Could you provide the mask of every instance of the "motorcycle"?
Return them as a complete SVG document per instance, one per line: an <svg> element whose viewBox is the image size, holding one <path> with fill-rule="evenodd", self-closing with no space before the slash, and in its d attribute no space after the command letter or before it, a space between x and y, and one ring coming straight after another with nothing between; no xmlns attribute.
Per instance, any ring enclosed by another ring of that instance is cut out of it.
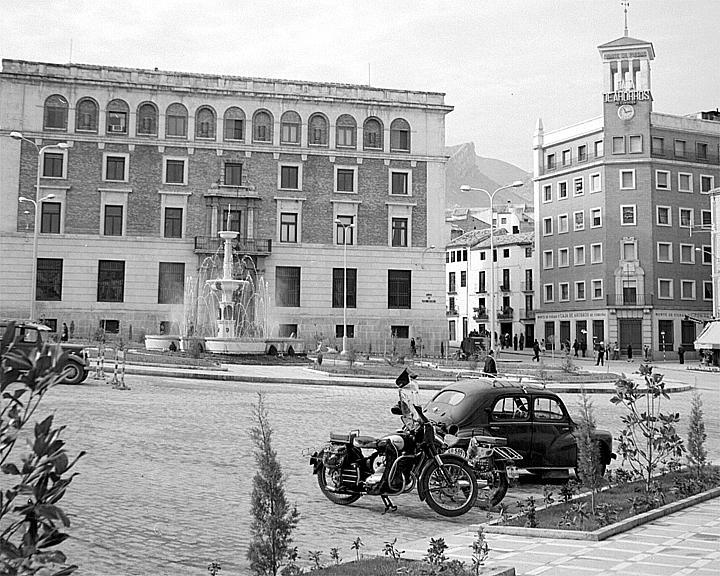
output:
<svg viewBox="0 0 720 576"><path fill-rule="evenodd" d="M401 417L403 428L394 433L378 438L359 435L359 431L342 434L331 433L329 442L311 455L310 461L320 489L332 503L348 506L363 496L380 496L385 504L384 513L397 510L389 497L412 491L417 486L419 498L438 514L449 517L458 517L473 508L478 494L478 483L474 472L464 457L448 451L459 439L451 433L445 433L440 427L425 416L417 400L417 387L407 369L396 380L400 397L399 403L390 410ZM410 399L404 398L403 391L406 387L410 392Z"/></svg>

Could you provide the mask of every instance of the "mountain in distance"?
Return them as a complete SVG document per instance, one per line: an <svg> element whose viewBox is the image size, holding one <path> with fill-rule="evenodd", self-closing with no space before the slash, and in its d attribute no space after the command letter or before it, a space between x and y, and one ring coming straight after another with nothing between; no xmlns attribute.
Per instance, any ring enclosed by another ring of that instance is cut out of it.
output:
<svg viewBox="0 0 720 576"><path fill-rule="evenodd" d="M449 158L446 167L446 209L459 208L489 207L489 200L487 194L480 192L462 192L459 188L463 185L484 189L491 193L500 187L519 180L523 182L523 187L509 189L499 192L494 198L494 205L497 206L510 200L513 204L524 203L532 207L533 203L533 191L532 174L501 160L481 157L476 154L474 143L470 142L446 148L446 153Z"/></svg>

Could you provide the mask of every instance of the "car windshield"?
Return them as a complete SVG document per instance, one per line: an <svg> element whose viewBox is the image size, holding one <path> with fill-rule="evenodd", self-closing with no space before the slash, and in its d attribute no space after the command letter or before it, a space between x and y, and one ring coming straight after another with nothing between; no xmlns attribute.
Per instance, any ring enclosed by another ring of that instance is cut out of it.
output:
<svg viewBox="0 0 720 576"><path fill-rule="evenodd" d="M465 394L463 392L452 390L444 390L439 393L432 401L434 403L442 403L447 404L451 406L455 406L459 404L465 398Z"/></svg>

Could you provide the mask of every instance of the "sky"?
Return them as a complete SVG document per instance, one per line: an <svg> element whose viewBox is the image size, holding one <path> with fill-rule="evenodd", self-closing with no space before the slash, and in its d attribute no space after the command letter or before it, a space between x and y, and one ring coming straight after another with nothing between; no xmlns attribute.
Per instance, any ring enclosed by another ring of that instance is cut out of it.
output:
<svg viewBox="0 0 720 576"><path fill-rule="evenodd" d="M624 35L624 15L621 0L293 0L0 0L0 57L33 61L92 64L214 74L371 85L378 87L446 93L445 102L455 108L446 118L446 145L474 142L478 155L503 160L531 172L532 166L532 138L538 117L549 132L602 114L602 68L597 46ZM654 43L656 58L651 67L654 111L673 114L688 114L720 107L720 38L720 0L629 0L628 17L629 36Z"/></svg>

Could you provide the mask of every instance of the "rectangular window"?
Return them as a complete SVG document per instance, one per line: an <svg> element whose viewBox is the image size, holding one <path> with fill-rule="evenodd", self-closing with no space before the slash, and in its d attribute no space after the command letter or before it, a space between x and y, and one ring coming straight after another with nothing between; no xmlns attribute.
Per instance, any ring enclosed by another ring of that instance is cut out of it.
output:
<svg viewBox="0 0 720 576"><path fill-rule="evenodd" d="M585 281L576 281L575 284L575 300L582 301L586 300Z"/></svg>
<svg viewBox="0 0 720 576"><path fill-rule="evenodd" d="M112 111L108 113L108 133L120 133L125 134L127 131L127 113L120 111Z"/></svg>
<svg viewBox="0 0 720 576"><path fill-rule="evenodd" d="M36 301L62 301L62 294L63 259L37 258Z"/></svg>
<svg viewBox="0 0 720 576"><path fill-rule="evenodd" d="M688 173L678 173L678 192L687 192L692 193L693 189L692 174Z"/></svg>
<svg viewBox="0 0 720 576"><path fill-rule="evenodd" d="M337 126L337 146L350 147L355 147L355 140L356 128L352 126Z"/></svg>
<svg viewBox="0 0 720 576"><path fill-rule="evenodd" d="M546 158L546 164L547 170L554 170L556 167L556 159L555 154L548 154Z"/></svg>
<svg viewBox="0 0 720 576"><path fill-rule="evenodd" d="M594 154L596 158L600 158L604 156L604 142L603 140L599 140L594 143Z"/></svg>
<svg viewBox="0 0 720 576"><path fill-rule="evenodd" d="M411 309L411 271L401 270L388 270L388 309Z"/></svg>
<svg viewBox="0 0 720 576"><path fill-rule="evenodd" d="M355 190L354 182L355 174L355 170L349 169L337 168L336 173L336 191L341 192L354 192Z"/></svg>
<svg viewBox="0 0 720 576"><path fill-rule="evenodd" d="M461 271L460 274L460 287L466 287L467 285L467 272L465 271ZM506 284L504 284L509 286L509 282ZM507 271L503 270L504 274Z"/></svg>
<svg viewBox="0 0 720 576"><path fill-rule="evenodd" d="M574 247L574 264L577 266L585 265L585 246L583 245Z"/></svg>
<svg viewBox="0 0 720 576"><path fill-rule="evenodd" d="M712 212L709 210L701 210L701 220L700 224L703 229L710 230L712 227Z"/></svg>
<svg viewBox="0 0 720 576"><path fill-rule="evenodd" d="M674 140L674 153L676 157L682 158L686 158L686 141L682 140Z"/></svg>
<svg viewBox="0 0 720 576"><path fill-rule="evenodd" d="M392 128L390 135L390 144L391 150L410 151L410 131L406 129L402 129Z"/></svg>
<svg viewBox="0 0 720 576"><path fill-rule="evenodd" d="M569 248L560 248L558 251L558 267L569 267Z"/></svg>
<svg viewBox="0 0 720 576"><path fill-rule="evenodd" d="M241 163L226 162L224 166L224 184L227 186L242 186L243 164Z"/></svg>
<svg viewBox="0 0 720 576"><path fill-rule="evenodd" d="M696 159L704 161L708 159L708 147L707 143L697 142L696 145Z"/></svg>
<svg viewBox="0 0 720 576"><path fill-rule="evenodd" d="M240 141L244 139L244 119L224 119L225 135L225 140L240 140Z"/></svg>
<svg viewBox="0 0 720 576"><path fill-rule="evenodd" d="M656 170L655 174L656 178L656 189L666 190L670 190L670 172L668 171Z"/></svg>
<svg viewBox="0 0 720 576"><path fill-rule="evenodd" d="M347 242L347 245L354 245L354 216L338 216L336 224L336 245L343 245Z"/></svg>
<svg viewBox="0 0 720 576"><path fill-rule="evenodd" d="M636 225L636 205L621 205L621 225L626 226L632 225L632 226Z"/></svg>
<svg viewBox="0 0 720 576"><path fill-rule="evenodd" d="M297 243L298 241L297 233L298 229L298 213L280 213L280 243Z"/></svg>
<svg viewBox="0 0 720 576"><path fill-rule="evenodd" d="M578 210L575 212L573 212L573 229L576 233L581 230L585 230L585 210Z"/></svg>
<svg viewBox="0 0 720 576"><path fill-rule="evenodd" d="M185 174L186 164L185 160L175 159L166 159L165 166L165 183L170 184L185 184Z"/></svg>
<svg viewBox="0 0 720 576"><path fill-rule="evenodd" d="M41 219L40 232L50 234L60 234L61 214L61 204L56 202L46 202L41 202Z"/></svg>
<svg viewBox="0 0 720 576"><path fill-rule="evenodd" d="M576 177L573 181L574 192L573 190L574 196L580 196L584 194L584 177Z"/></svg>
<svg viewBox="0 0 720 576"><path fill-rule="evenodd" d="M552 185L544 185L543 188L543 203L547 203L552 201Z"/></svg>
<svg viewBox="0 0 720 576"><path fill-rule="evenodd" d="M123 206L115 205L105 205L104 230L104 235L109 236L122 236L123 230Z"/></svg>
<svg viewBox="0 0 720 576"><path fill-rule="evenodd" d="M456 286L456 272L449 272L448 275L448 290L450 293L454 293L457 291Z"/></svg>
<svg viewBox="0 0 720 576"><path fill-rule="evenodd" d="M478 287L477 292L480 293L485 293L486 291L486 271L482 270L484 271L479 271L478 280Z"/></svg>
<svg viewBox="0 0 720 576"><path fill-rule="evenodd" d="M333 268L332 308L344 308L344 302L345 268ZM356 308L357 304L357 269L351 268L347 268L347 308Z"/></svg>
<svg viewBox="0 0 720 576"><path fill-rule="evenodd" d="M629 153L642 153L642 135L629 135Z"/></svg>
<svg viewBox="0 0 720 576"><path fill-rule="evenodd" d="M554 254L552 250L543 251L543 269L552 269L554 266Z"/></svg>
<svg viewBox="0 0 720 576"><path fill-rule="evenodd" d="M554 301L554 285L552 284L545 284L544 287L544 302L549 303Z"/></svg>
<svg viewBox="0 0 720 576"><path fill-rule="evenodd" d="M408 218L392 218L391 227L392 240L391 245L394 247L408 247Z"/></svg>
<svg viewBox="0 0 720 576"><path fill-rule="evenodd" d="M185 263L159 262L159 269L158 292L158 304L183 304L184 300Z"/></svg>
<svg viewBox="0 0 720 576"><path fill-rule="evenodd" d="M567 214L558 215L558 234L568 233L569 229L569 218Z"/></svg>
<svg viewBox="0 0 720 576"><path fill-rule="evenodd" d="M702 194L708 194L710 190L714 188L714 176L706 175L700 175L700 183L701 184L700 191Z"/></svg>
<svg viewBox="0 0 720 576"><path fill-rule="evenodd" d="M679 208L679 226L682 228L692 228L694 221L694 210L686 208Z"/></svg>
<svg viewBox="0 0 720 576"><path fill-rule="evenodd" d="M636 186L635 185L635 170L620 170L620 189L625 190L634 190Z"/></svg>
<svg viewBox="0 0 720 576"><path fill-rule="evenodd" d="M281 307L300 307L300 285L301 271L300 267L294 267L278 266L276 269L276 279L275 302L276 306Z"/></svg>
<svg viewBox="0 0 720 576"><path fill-rule="evenodd" d="M657 225L662 226L671 226L671 207L663 206L656 206L657 214Z"/></svg>
<svg viewBox="0 0 720 576"><path fill-rule="evenodd" d="M601 173L590 174L590 192L595 193L600 192L602 188L601 181Z"/></svg>
<svg viewBox="0 0 720 576"><path fill-rule="evenodd" d="M97 302L124 302L124 283L125 261L103 260L99 260L98 275L97 298Z"/></svg>
<svg viewBox="0 0 720 576"><path fill-rule="evenodd" d="M579 145L577 148L577 154L578 162L583 162L587 161L587 145Z"/></svg>
<svg viewBox="0 0 720 576"><path fill-rule="evenodd" d="M673 299L673 279L658 279L658 293L660 299Z"/></svg>
<svg viewBox="0 0 720 576"><path fill-rule="evenodd" d="M563 150L561 154L562 161L562 165L565 166L570 166L572 160L571 155L571 151L569 150Z"/></svg>
<svg viewBox="0 0 720 576"><path fill-rule="evenodd" d="M713 297L712 281L703 281L703 300L710 301L712 301Z"/></svg>
<svg viewBox="0 0 720 576"><path fill-rule="evenodd" d="M567 182L563 181L558 183L558 199L564 199L568 198L568 187Z"/></svg>
<svg viewBox="0 0 720 576"><path fill-rule="evenodd" d="M596 208L591 210L591 227L593 228L602 227L602 215L601 208Z"/></svg>
<svg viewBox="0 0 720 576"><path fill-rule="evenodd" d="M664 155L664 139L660 137L652 137L652 153L658 155Z"/></svg>
<svg viewBox="0 0 720 576"><path fill-rule="evenodd" d="M695 264L695 246L692 244L680 244L680 262L684 264Z"/></svg>
<svg viewBox="0 0 720 576"><path fill-rule="evenodd" d="M409 178L409 174L406 172L396 172L392 171L391 174L391 194L396 195L408 195L409 191L408 182Z"/></svg>
<svg viewBox="0 0 720 576"><path fill-rule="evenodd" d="M612 138L612 154L625 154L625 140L624 136L616 136Z"/></svg>
<svg viewBox="0 0 720 576"><path fill-rule="evenodd" d="M603 284L601 278L596 280L592 280L592 299L596 300L603 298Z"/></svg>
<svg viewBox="0 0 720 576"><path fill-rule="evenodd" d="M183 224L183 208L165 208L164 237L167 238L182 238Z"/></svg>
<svg viewBox="0 0 720 576"><path fill-rule="evenodd" d="M391 325L391 334L394 338L401 339L409 339L409 326L405 325ZM464 332L467 333L467 326L465 325L464 328ZM467 318L464 318L464 324L468 324L467 323Z"/></svg>
<svg viewBox="0 0 720 576"><path fill-rule="evenodd" d="M712 250L710 245L703 245L701 249L702 257L702 265L712 265Z"/></svg>
<svg viewBox="0 0 720 576"><path fill-rule="evenodd" d="M168 115L166 119L167 123L167 135L170 136L182 137L186 136L187 132L187 118L184 116L178 116Z"/></svg>
<svg viewBox="0 0 720 576"><path fill-rule="evenodd" d="M63 178L64 172L64 166L63 168L65 154L61 153L55 153L45 152L43 155L43 171L42 176L48 178Z"/></svg>
<svg viewBox="0 0 720 576"><path fill-rule="evenodd" d="M299 190L299 166L280 166L280 189L288 189Z"/></svg>
<svg viewBox="0 0 720 576"><path fill-rule="evenodd" d="M591 264L601 263L603 259L602 250L602 243L591 244Z"/></svg>
<svg viewBox="0 0 720 576"><path fill-rule="evenodd" d="M242 211L235 209L224 209L222 214L221 229L240 233L242 225Z"/></svg>
<svg viewBox="0 0 720 576"><path fill-rule="evenodd" d="M545 217L543 220L543 234L544 236L548 236L552 235L553 231L553 221L552 217Z"/></svg>
<svg viewBox="0 0 720 576"><path fill-rule="evenodd" d="M286 143L295 144L299 143L299 125L292 123L281 123L281 143Z"/></svg>
<svg viewBox="0 0 720 576"><path fill-rule="evenodd" d="M657 258L659 262L672 263L672 243L664 242L658 242L657 247Z"/></svg>
<svg viewBox="0 0 720 576"><path fill-rule="evenodd" d="M105 179L109 181L127 181L126 172L126 158L123 156L108 156L106 158L106 168Z"/></svg>
<svg viewBox="0 0 720 576"><path fill-rule="evenodd" d="M559 301L566 302L570 300L569 283L565 282L559 283Z"/></svg>
<svg viewBox="0 0 720 576"><path fill-rule="evenodd" d="M335 328L335 338L342 338L344 335L344 330L345 326L341 324L337 324ZM354 338L354 325L347 324L347 338Z"/></svg>
<svg viewBox="0 0 720 576"><path fill-rule="evenodd" d="M623 241L621 245L621 260L637 260L636 249L636 243L633 241Z"/></svg>

